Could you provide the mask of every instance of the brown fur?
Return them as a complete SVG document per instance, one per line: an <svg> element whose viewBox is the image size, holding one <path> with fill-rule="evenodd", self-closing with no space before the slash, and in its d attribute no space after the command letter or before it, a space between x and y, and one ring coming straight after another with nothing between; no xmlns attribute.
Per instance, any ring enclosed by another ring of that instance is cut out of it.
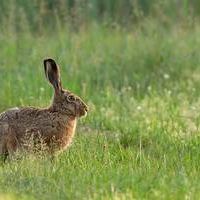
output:
<svg viewBox="0 0 200 200"><path fill-rule="evenodd" d="M70 144L75 133L77 118L82 116L86 114L88 109L85 103L77 96L66 90L63 90L61 84L59 69L54 60L50 59L46 59L44 62L45 73L48 80L53 86L55 91L53 100L52 105L48 108L42 108L44 109L30 107L20 108L16 108L10 109L0 114L0 155L6 156L14 153L18 149L25 148L25 140L31 138L37 143L41 139L52 153L62 150L66 149Z"/></svg>

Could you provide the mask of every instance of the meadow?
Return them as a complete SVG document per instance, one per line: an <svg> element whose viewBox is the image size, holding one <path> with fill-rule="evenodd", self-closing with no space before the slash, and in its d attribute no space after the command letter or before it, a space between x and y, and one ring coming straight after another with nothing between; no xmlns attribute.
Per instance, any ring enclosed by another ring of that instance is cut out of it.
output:
<svg viewBox="0 0 200 200"><path fill-rule="evenodd" d="M11 24L0 32L0 80L1 84L0 97L0 111L17 106L31 106L44 107L50 104L52 96L52 89L45 79L42 61L47 57L52 57L60 64L63 86L81 96L89 106L90 110L87 117L79 120L76 135L70 148L59 156L53 161L46 155L24 155L19 159L10 160L0 166L0 200L35 199L177 199L199 199L200 193L200 137L199 133L200 117L200 25L189 20L173 25L165 26L153 18L147 18L137 25L127 29L117 25L111 26L107 24L94 22L75 31L58 23L53 32L43 29L38 33L32 32L23 22L23 30L19 31L13 30Z"/></svg>

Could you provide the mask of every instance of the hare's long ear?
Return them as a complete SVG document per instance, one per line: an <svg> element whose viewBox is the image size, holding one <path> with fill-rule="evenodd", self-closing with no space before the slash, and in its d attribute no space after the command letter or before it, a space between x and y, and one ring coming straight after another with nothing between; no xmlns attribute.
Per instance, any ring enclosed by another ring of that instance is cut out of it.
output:
<svg viewBox="0 0 200 200"><path fill-rule="evenodd" d="M46 77L53 86L55 90L56 93L60 93L62 90L61 82L60 77L60 72L59 68L54 60L49 58L50 59L45 59L44 62L44 68Z"/></svg>

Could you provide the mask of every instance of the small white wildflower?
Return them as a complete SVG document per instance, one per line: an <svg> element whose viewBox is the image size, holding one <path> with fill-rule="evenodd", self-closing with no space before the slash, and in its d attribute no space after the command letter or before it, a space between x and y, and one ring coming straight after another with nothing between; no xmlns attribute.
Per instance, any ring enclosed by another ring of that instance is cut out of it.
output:
<svg viewBox="0 0 200 200"><path fill-rule="evenodd" d="M196 90L196 88L192 88L192 91L195 92Z"/></svg>
<svg viewBox="0 0 200 200"><path fill-rule="evenodd" d="M191 106L192 111L193 110L196 110L196 107L195 106Z"/></svg>
<svg viewBox="0 0 200 200"><path fill-rule="evenodd" d="M43 92L44 90L44 88L42 87L40 87L40 91Z"/></svg>
<svg viewBox="0 0 200 200"><path fill-rule="evenodd" d="M169 96L170 96L172 92L170 91L172 90L168 90L168 92L167 92Z"/></svg>
<svg viewBox="0 0 200 200"><path fill-rule="evenodd" d="M141 106L137 106L137 110L141 110L143 108Z"/></svg>
<svg viewBox="0 0 200 200"><path fill-rule="evenodd" d="M165 74L163 75L164 79L169 79L170 78L169 74Z"/></svg>
<svg viewBox="0 0 200 200"><path fill-rule="evenodd" d="M151 91L152 89L151 85L150 87L149 85L147 88L148 91Z"/></svg>
<svg viewBox="0 0 200 200"><path fill-rule="evenodd" d="M129 85L127 88L128 91L131 91L132 89L131 85L130 87Z"/></svg>

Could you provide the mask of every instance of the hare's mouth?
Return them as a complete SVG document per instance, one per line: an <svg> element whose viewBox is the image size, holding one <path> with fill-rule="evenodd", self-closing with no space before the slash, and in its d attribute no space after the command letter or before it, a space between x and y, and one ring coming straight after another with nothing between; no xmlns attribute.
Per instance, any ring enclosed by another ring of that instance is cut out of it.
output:
<svg viewBox="0 0 200 200"><path fill-rule="evenodd" d="M86 117L87 116L88 108L84 107L86 108L81 109L79 115L79 117Z"/></svg>
<svg viewBox="0 0 200 200"><path fill-rule="evenodd" d="M80 117L86 117L87 115L87 111L86 110L82 110L84 111L80 112Z"/></svg>

